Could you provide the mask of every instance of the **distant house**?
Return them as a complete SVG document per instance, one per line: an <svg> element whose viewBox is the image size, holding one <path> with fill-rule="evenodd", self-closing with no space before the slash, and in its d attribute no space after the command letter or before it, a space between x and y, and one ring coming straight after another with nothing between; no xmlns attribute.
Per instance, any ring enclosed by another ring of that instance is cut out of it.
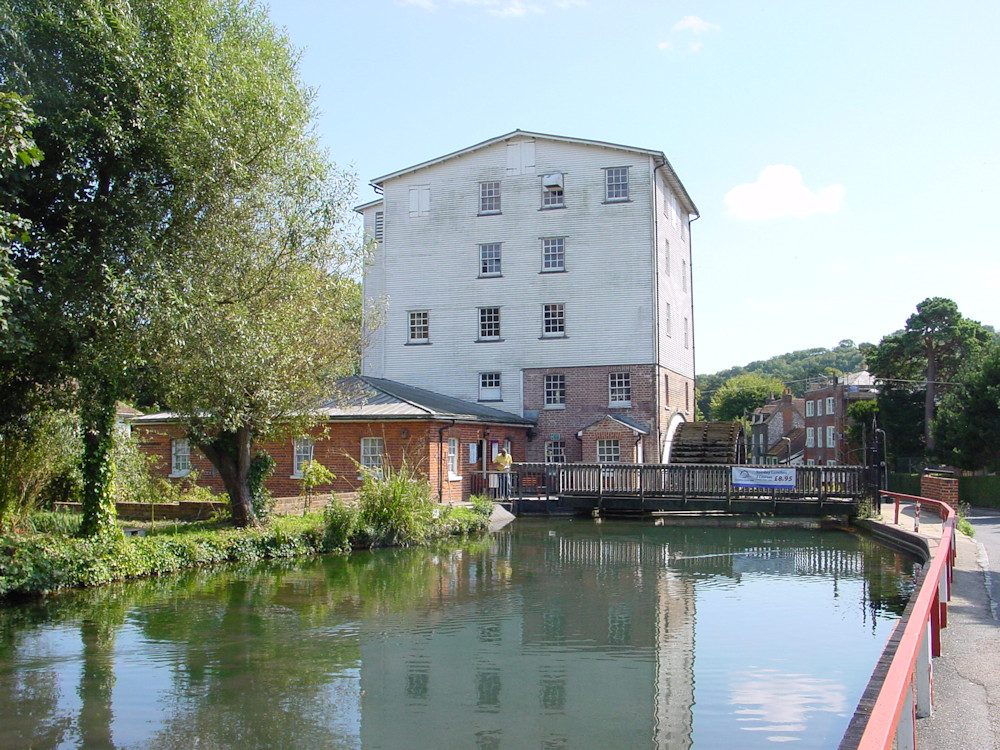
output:
<svg viewBox="0 0 1000 750"><path fill-rule="evenodd" d="M516 461L665 461L677 426L694 416L694 323L690 226L698 211L664 154L660 151L518 130L386 175L371 182L380 197L357 208L375 250L363 276L368 319L381 323L368 332L361 372L368 377L392 379L522 417L538 427Z"/></svg>
<svg viewBox="0 0 1000 750"><path fill-rule="evenodd" d="M804 413L805 399L793 397L790 390L786 388L781 398L754 410L751 417L750 452L750 461L755 464L778 463L803 463L804 432L795 433L805 427L805 418Z"/></svg>
<svg viewBox="0 0 1000 750"><path fill-rule="evenodd" d="M465 501L472 492L483 490L485 474L501 446L512 450L515 455L523 455L532 421L485 405L468 402L388 380L356 376L339 382L336 396L319 408L320 422L306 434L260 445L276 460L275 470L267 485L276 498L299 494L302 465L316 459L337 476L335 484L318 487L317 492L350 492L359 488L363 471L380 472L384 466L398 467L404 460L427 477L439 502ZM183 426L174 414L160 413L135 416L130 422L143 451L158 458L152 470L154 475L179 481L194 475L197 482L223 494L224 486L209 461L188 443Z"/></svg>
<svg viewBox="0 0 1000 750"><path fill-rule="evenodd" d="M865 371L835 377L813 385L805 394L805 417L806 439L804 453L805 463L809 465L832 465L843 464L854 465L864 463L864 458L859 452L852 452L846 442L845 435L849 423L848 408L855 401L877 399L878 392L871 374Z"/></svg>

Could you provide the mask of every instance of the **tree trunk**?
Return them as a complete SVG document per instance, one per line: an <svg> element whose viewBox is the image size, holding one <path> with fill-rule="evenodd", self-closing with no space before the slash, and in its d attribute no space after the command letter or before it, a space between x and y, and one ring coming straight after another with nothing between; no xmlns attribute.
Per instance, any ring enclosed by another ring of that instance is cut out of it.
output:
<svg viewBox="0 0 1000 750"><path fill-rule="evenodd" d="M938 370L937 353L932 345L927 346L927 382L924 413L925 444L927 453L932 454L934 450L933 427L933 422L935 415Z"/></svg>
<svg viewBox="0 0 1000 750"><path fill-rule="evenodd" d="M252 437L249 429L241 427L234 431L223 432L210 442L198 446L220 474L230 499L232 518L236 527L261 526L252 505L252 495L249 483L250 457Z"/></svg>
<svg viewBox="0 0 1000 750"><path fill-rule="evenodd" d="M113 493L114 466L111 454L115 427L115 399L109 395L111 389L97 387L92 393L86 394L87 400L81 408L81 426L83 434L83 454L82 461L83 487L82 506L83 516L79 533L84 537L100 536L110 533L115 529L116 509Z"/></svg>

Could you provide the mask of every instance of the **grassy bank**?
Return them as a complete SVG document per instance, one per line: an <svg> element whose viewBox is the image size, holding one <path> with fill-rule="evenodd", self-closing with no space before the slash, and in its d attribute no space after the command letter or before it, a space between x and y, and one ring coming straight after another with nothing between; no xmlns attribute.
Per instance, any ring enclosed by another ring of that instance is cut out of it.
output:
<svg viewBox="0 0 1000 750"><path fill-rule="evenodd" d="M63 514L36 514L20 530L0 536L0 597L38 595L66 588L95 586L113 581L157 575L194 567L234 561L247 562L331 553L348 553L351 549L422 544L441 537L486 530L492 506L488 501L476 500L472 508L441 506L432 503L421 485L404 478L388 478L366 483L356 504L334 501L321 513L275 518L264 528L232 529L221 523L205 522L149 526L145 536L113 536L96 540L75 537L80 518Z"/></svg>

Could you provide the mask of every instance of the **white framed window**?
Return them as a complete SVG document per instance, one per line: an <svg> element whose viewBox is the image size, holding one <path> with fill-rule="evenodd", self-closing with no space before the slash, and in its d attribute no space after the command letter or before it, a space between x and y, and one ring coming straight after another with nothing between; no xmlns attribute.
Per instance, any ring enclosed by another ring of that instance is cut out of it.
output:
<svg viewBox="0 0 1000 750"><path fill-rule="evenodd" d="M558 272L565 271L565 238L561 237L554 237L552 238L542 238L542 272Z"/></svg>
<svg viewBox="0 0 1000 750"><path fill-rule="evenodd" d="M826 428L826 441L827 447L831 448L835 447L835 427L832 425L828 425Z"/></svg>
<svg viewBox="0 0 1000 750"><path fill-rule="evenodd" d="M815 429L812 427L806 427L806 447L811 448L815 446Z"/></svg>
<svg viewBox="0 0 1000 750"><path fill-rule="evenodd" d="M314 456L314 442L311 438L305 437L300 437L293 440L293 471L292 478L301 478L304 464L313 460Z"/></svg>
<svg viewBox="0 0 1000 750"><path fill-rule="evenodd" d="M813 417L815 412L814 403L812 400L807 400L805 404L806 412L805 417Z"/></svg>
<svg viewBox="0 0 1000 750"><path fill-rule="evenodd" d="M629 167L610 167L605 169L605 177L606 189L605 202L611 202L625 201L629 200Z"/></svg>
<svg viewBox="0 0 1000 750"><path fill-rule="evenodd" d="M382 477L384 456L384 439L380 437L365 437L361 439L361 466L364 471L372 474L378 477Z"/></svg>
<svg viewBox="0 0 1000 750"><path fill-rule="evenodd" d="M409 216L413 218L429 216L430 208L430 185L419 185L409 187Z"/></svg>
<svg viewBox="0 0 1000 750"><path fill-rule="evenodd" d="M810 466L816 465L815 464L815 459L809 458L811 459L807 459L806 464Z"/></svg>
<svg viewBox="0 0 1000 750"><path fill-rule="evenodd" d="M548 441L545 444L545 463L565 463L566 458L565 453L565 442L560 440Z"/></svg>
<svg viewBox="0 0 1000 750"><path fill-rule="evenodd" d="M542 333L543 337L560 337L565 336L565 313L564 304L560 303L543 304Z"/></svg>
<svg viewBox="0 0 1000 750"><path fill-rule="evenodd" d="M682 260L682 279L681 277L682 291L684 292L688 292L688 264L687 260Z"/></svg>
<svg viewBox="0 0 1000 750"><path fill-rule="evenodd" d="M826 411L827 415L833 415L835 411L834 397L826 397Z"/></svg>
<svg viewBox="0 0 1000 750"><path fill-rule="evenodd" d="M597 462L602 463L616 463L620 462L620 443L618 439L600 439L596 441Z"/></svg>
<svg viewBox="0 0 1000 750"><path fill-rule="evenodd" d="M373 230L374 239L379 242L383 241L384 235L384 211L377 211L374 213Z"/></svg>
<svg viewBox="0 0 1000 750"><path fill-rule="evenodd" d="M683 326L684 348L690 348L690 325L689 318L685 315L683 322Z"/></svg>
<svg viewBox="0 0 1000 750"><path fill-rule="evenodd" d="M824 434L822 428L818 428L816 431L816 448L824 448L824 442L823 438Z"/></svg>
<svg viewBox="0 0 1000 750"><path fill-rule="evenodd" d="M478 310L479 316L479 340L499 340L501 335L500 320L500 307L485 307Z"/></svg>
<svg viewBox="0 0 1000 750"><path fill-rule="evenodd" d="M429 311L424 310L420 311L410 311L408 315L408 337L407 341L412 344L429 342Z"/></svg>
<svg viewBox="0 0 1000 750"><path fill-rule="evenodd" d="M480 183L480 191L479 214L496 214L501 212L501 202L500 181L488 181Z"/></svg>
<svg viewBox="0 0 1000 750"><path fill-rule="evenodd" d="M542 188L542 208L560 208L564 207L564 175L561 173L550 173L542 176L541 180Z"/></svg>
<svg viewBox="0 0 1000 750"><path fill-rule="evenodd" d="M609 373L609 407L631 407L631 378L630 373L626 372Z"/></svg>
<svg viewBox="0 0 1000 750"><path fill-rule="evenodd" d="M668 337L672 337L672 307L670 302L664 302L664 326L665 332Z"/></svg>
<svg viewBox="0 0 1000 750"><path fill-rule="evenodd" d="M501 372L484 372L479 374L479 401L502 401Z"/></svg>
<svg viewBox="0 0 1000 750"><path fill-rule="evenodd" d="M546 409L558 409L565 408L566 402L566 386L564 374L549 374L544 376L544 404Z"/></svg>
<svg viewBox="0 0 1000 750"><path fill-rule="evenodd" d="M448 438L447 447L447 461L449 480L460 480L459 469L459 438Z"/></svg>
<svg viewBox="0 0 1000 750"><path fill-rule="evenodd" d="M480 277L501 276L501 257L502 247L501 243L486 243L479 245L479 261L480 259L479 274Z"/></svg>
<svg viewBox="0 0 1000 750"><path fill-rule="evenodd" d="M190 444L187 438L172 439L171 446L171 477L184 477L189 475L191 470L190 455Z"/></svg>
<svg viewBox="0 0 1000 750"><path fill-rule="evenodd" d="M816 403L816 416L823 416L823 403L822 399L817 399L815 403Z"/></svg>

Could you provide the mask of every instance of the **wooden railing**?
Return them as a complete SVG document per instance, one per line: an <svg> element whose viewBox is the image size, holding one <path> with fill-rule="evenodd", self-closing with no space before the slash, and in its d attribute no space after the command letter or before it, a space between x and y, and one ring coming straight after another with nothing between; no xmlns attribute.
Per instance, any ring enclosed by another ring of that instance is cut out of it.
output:
<svg viewBox="0 0 1000 750"><path fill-rule="evenodd" d="M900 502L916 504L915 527L919 524L919 511L921 507L933 510L940 516L942 525L940 542L928 563L919 588L912 597L907 618L896 627L903 627L877 696L858 739L851 729L840 746L841 750L888 750L894 747L898 750L913 750L917 747L916 720L930 715L932 707L932 658L941 654L940 630L947 625L947 605L950 598L955 556L955 511L945 503L920 497L882 491L881 496L894 500L898 525Z"/></svg>
<svg viewBox="0 0 1000 750"><path fill-rule="evenodd" d="M523 497L545 494L551 496L603 496L620 495L636 497L707 498L769 498L786 499L807 498L823 500L832 499L855 499L868 494L864 467L850 466L795 466L796 484L794 488L769 489L733 487L731 465L643 464L566 464L520 463L514 465L516 493Z"/></svg>

